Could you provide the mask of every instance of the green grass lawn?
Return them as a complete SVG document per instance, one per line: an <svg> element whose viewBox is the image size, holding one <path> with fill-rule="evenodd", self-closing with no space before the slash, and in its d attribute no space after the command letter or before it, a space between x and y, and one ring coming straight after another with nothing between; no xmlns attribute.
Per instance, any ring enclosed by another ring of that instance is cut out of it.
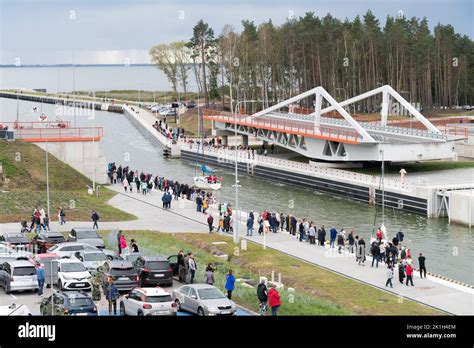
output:
<svg viewBox="0 0 474 348"><path fill-rule="evenodd" d="M0 163L2 164L4 180L0 184L0 211L0 222L17 222L24 219L29 220L35 206L46 208L46 186L45 163L45 152L34 144L18 141L14 142L0 142ZM116 195L112 191L102 188L99 198L88 194L87 187L92 185L91 181L79 172L52 156L49 156L49 175L51 220L55 220L60 206L66 210L66 220L80 220L89 221L92 209L96 209L99 213L102 221L120 221L136 219L135 216L110 206L106 202Z"/></svg>
<svg viewBox="0 0 474 348"><path fill-rule="evenodd" d="M275 274L282 273L282 281L286 288L282 292L282 305L280 311L281 315L438 315L442 313L431 308L405 299L401 301L394 295L341 276L316 266L295 259L277 251L269 250L264 250L259 246L249 242L247 251L240 250L238 255L234 255L235 250L231 239L225 236L187 233L172 234L146 231L124 231L128 241L132 238L137 239L140 247L150 253L157 253L167 256L177 253L180 248L186 252L191 251L196 255L198 270L196 277L196 282L202 282L206 265L211 262L219 264L215 274L216 286L224 291L224 281L226 272L231 268L237 278L251 279L257 284L260 275L270 279L272 270ZM258 311L258 303L255 288L249 288L237 283L236 288L233 294L233 300L240 305L256 312ZM110 246L115 246L115 235L108 232L102 232ZM232 256L229 261L224 261L213 254L222 252ZM226 242L227 244L212 245L213 242ZM295 291L290 293L287 289L291 287Z"/></svg>
<svg viewBox="0 0 474 348"><path fill-rule="evenodd" d="M437 171L455 169L474 168L474 161L434 161L432 162L409 163L405 164L387 164L385 170L385 174L398 174L402 167L407 171L408 175L412 173L422 172ZM381 175L381 166L379 165L365 168L346 169L348 170L361 173L372 175Z"/></svg>

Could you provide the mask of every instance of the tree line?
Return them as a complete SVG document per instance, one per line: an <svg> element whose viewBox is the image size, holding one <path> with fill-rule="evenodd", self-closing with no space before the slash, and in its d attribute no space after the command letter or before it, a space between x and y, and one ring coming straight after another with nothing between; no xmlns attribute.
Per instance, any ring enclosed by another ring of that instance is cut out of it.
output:
<svg viewBox="0 0 474 348"><path fill-rule="evenodd" d="M179 87L186 93L189 87L189 74L193 74L197 84L199 94L205 98L206 106L211 101L221 100L226 108L230 107L224 96L229 96L231 100L262 100L265 107L318 86L322 86L338 100L349 98L386 84L390 85L409 101L420 103L425 110L435 107L474 104L474 42L467 36L456 33L452 25L437 24L431 33L426 18L407 18L402 15L396 17L388 16L383 27L370 10L364 15L342 21L328 14L321 18L311 11L301 17L289 19L278 27L270 20L257 25L253 21L243 20L240 33L230 25L226 25L218 37L208 24L201 19L193 29L193 34L188 42L177 42L155 46L150 51L153 63L166 74L176 94ZM358 109L363 112L377 111L377 102L370 98ZM310 99L307 106L311 106Z"/></svg>

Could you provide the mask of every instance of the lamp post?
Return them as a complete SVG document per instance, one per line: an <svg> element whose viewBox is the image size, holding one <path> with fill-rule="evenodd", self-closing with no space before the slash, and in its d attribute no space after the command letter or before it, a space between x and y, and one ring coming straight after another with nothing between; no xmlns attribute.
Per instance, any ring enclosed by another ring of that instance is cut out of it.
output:
<svg viewBox="0 0 474 348"><path fill-rule="evenodd" d="M234 243L239 244L239 226L240 218L239 209L238 188L240 187L238 179L238 154L237 145L235 142L235 184L231 186L235 187L235 199L236 205L235 209L236 213L235 219L235 226L233 235L233 239ZM247 101L238 101L234 108L234 120L235 140L238 136L237 131L237 112L238 108L241 103L251 103L262 102L258 100L249 100Z"/></svg>
<svg viewBox="0 0 474 348"><path fill-rule="evenodd" d="M48 143L47 134L46 136L46 146L45 151L46 179L47 200L47 208L48 218L50 218L50 201L49 182L49 173L48 154ZM40 119L41 123L47 121L47 117L44 115L42 111L41 112ZM41 100L41 111L42 110L42 106L43 98Z"/></svg>

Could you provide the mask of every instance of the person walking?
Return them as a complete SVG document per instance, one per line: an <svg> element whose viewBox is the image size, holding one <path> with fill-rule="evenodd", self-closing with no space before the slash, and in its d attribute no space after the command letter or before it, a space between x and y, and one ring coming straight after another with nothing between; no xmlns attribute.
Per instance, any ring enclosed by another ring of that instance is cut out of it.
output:
<svg viewBox="0 0 474 348"><path fill-rule="evenodd" d="M324 226L324 224L318 231L318 237L319 245L324 247L326 239L326 232Z"/></svg>
<svg viewBox="0 0 474 348"><path fill-rule="evenodd" d="M38 296L42 297L43 295L43 289L45 281L45 273L44 269L40 263L38 262L37 261L36 267L36 271L38 286Z"/></svg>
<svg viewBox="0 0 474 348"><path fill-rule="evenodd" d="M268 300L272 310L272 316L277 316L278 312L279 309L281 305L281 301L280 298L281 296L276 289L275 286L272 286L269 291L268 294Z"/></svg>
<svg viewBox="0 0 474 348"><path fill-rule="evenodd" d="M378 268L379 258L380 250L379 246L376 241L374 241L371 246L372 262L371 268L372 267L374 267L374 262L376 262L376 268Z"/></svg>
<svg viewBox="0 0 474 348"><path fill-rule="evenodd" d="M309 229L309 236L310 244L314 245L317 243L315 242L316 236L316 228L313 223L311 223Z"/></svg>
<svg viewBox="0 0 474 348"><path fill-rule="evenodd" d="M118 251L118 255L120 256L122 252L121 247L121 242L122 232L120 229L117 234L117 241Z"/></svg>
<svg viewBox="0 0 474 348"><path fill-rule="evenodd" d="M122 234L120 238L120 245L121 253L123 254L127 253L127 244L125 236Z"/></svg>
<svg viewBox="0 0 474 348"><path fill-rule="evenodd" d="M125 177L122 182L124 189L125 193L129 192L128 191L129 185L129 183L126 177Z"/></svg>
<svg viewBox="0 0 474 348"><path fill-rule="evenodd" d="M405 277L405 268L404 264L402 260L401 259L398 265L398 268L399 282L403 285Z"/></svg>
<svg viewBox="0 0 474 348"><path fill-rule="evenodd" d="M213 223L214 219L212 215L212 214L209 213L207 220L207 221L209 228L209 233L212 233L213 229Z"/></svg>
<svg viewBox="0 0 474 348"><path fill-rule="evenodd" d="M188 284L193 284L194 279L197 268L196 261L195 263L194 255L191 253L189 256L188 265L189 263L189 271L187 276Z"/></svg>
<svg viewBox="0 0 474 348"><path fill-rule="evenodd" d="M337 231L334 227L330 229L330 247L333 248L334 248L335 243L337 234Z"/></svg>
<svg viewBox="0 0 474 348"><path fill-rule="evenodd" d="M229 270L227 274L226 273L225 284L225 288L227 291L227 296L230 301L232 298L232 293L235 287L235 282L236 280L232 270Z"/></svg>
<svg viewBox="0 0 474 348"><path fill-rule="evenodd" d="M130 246L132 250L132 252L137 253L139 252L139 249L137 243L135 239L131 239L131 243Z"/></svg>
<svg viewBox="0 0 474 348"><path fill-rule="evenodd" d="M93 227L91 228L95 229L94 228L98 229L99 228L98 225L98 221L100 217L99 217L98 213L94 210L92 212L91 218L93 222Z"/></svg>
<svg viewBox="0 0 474 348"><path fill-rule="evenodd" d="M66 223L65 219L65 215L66 215L63 208L61 206L58 213L59 218L59 222L61 226L62 225Z"/></svg>
<svg viewBox="0 0 474 348"><path fill-rule="evenodd" d="M354 241L355 243L354 236L354 231L351 231L348 236L349 246L349 251L350 253L354 253Z"/></svg>
<svg viewBox="0 0 474 348"><path fill-rule="evenodd" d="M115 284L111 278L110 277L109 282L106 291L106 298L108 302L108 307L109 315L112 315L112 307L115 316L117 313L117 300L120 296L117 288Z"/></svg>
<svg viewBox="0 0 474 348"><path fill-rule="evenodd" d="M419 253L418 261L419 263L420 279L423 278L423 273L424 275L425 279L426 277L426 269L425 262L426 258L421 254L423 253Z"/></svg>
<svg viewBox="0 0 474 348"><path fill-rule="evenodd" d="M365 259L366 261L365 248L365 241L357 236L356 237L357 242L356 253L356 263L357 261L359 265L364 265Z"/></svg>
<svg viewBox="0 0 474 348"><path fill-rule="evenodd" d="M50 222L48 214L45 214L45 217L43 219L43 228L46 232L46 230L50 231L49 222Z"/></svg>
<svg viewBox="0 0 474 348"><path fill-rule="evenodd" d="M408 261L406 268L406 277L407 275L406 282L407 287L409 283L410 282L412 286L414 286L413 281L413 271L414 271L410 261Z"/></svg>
<svg viewBox="0 0 474 348"><path fill-rule="evenodd" d="M212 266L212 264L208 264L207 268L206 269L204 277L204 281L206 284L213 285L215 281L214 276L214 270Z"/></svg>
<svg viewBox="0 0 474 348"><path fill-rule="evenodd" d="M247 229L247 236L252 236L253 234L253 226L254 224L253 215L254 214L250 215L249 216L246 223Z"/></svg>
<svg viewBox="0 0 474 348"><path fill-rule="evenodd" d="M387 268L387 280L385 286L387 287L389 284L392 289L393 287L392 281L393 275L393 269L391 265L390 264Z"/></svg>
<svg viewBox="0 0 474 348"><path fill-rule="evenodd" d="M266 314L267 309L268 293L267 288L265 284L265 279L261 279L259 284L257 287L257 295L259 302L259 312L260 316L265 316Z"/></svg>
<svg viewBox="0 0 474 348"><path fill-rule="evenodd" d="M345 247L345 240L344 235L342 230L338 235L337 237L338 253L341 253L342 249L343 251Z"/></svg>
<svg viewBox="0 0 474 348"><path fill-rule="evenodd" d="M185 263L185 258L183 250L179 250L177 257L178 269L178 278L180 282L184 282L186 278L185 268L186 270Z"/></svg>

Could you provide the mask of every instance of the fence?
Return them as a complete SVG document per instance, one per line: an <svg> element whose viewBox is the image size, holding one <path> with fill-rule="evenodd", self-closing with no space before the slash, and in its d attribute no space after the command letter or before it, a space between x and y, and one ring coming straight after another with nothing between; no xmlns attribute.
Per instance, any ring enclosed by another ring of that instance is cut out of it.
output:
<svg viewBox="0 0 474 348"><path fill-rule="evenodd" d="M79 127L77 128L20 128L15 130L15 138L30 142L60 142L83 141L100 141L101 137L103 137L103 127Z"/></svg>

